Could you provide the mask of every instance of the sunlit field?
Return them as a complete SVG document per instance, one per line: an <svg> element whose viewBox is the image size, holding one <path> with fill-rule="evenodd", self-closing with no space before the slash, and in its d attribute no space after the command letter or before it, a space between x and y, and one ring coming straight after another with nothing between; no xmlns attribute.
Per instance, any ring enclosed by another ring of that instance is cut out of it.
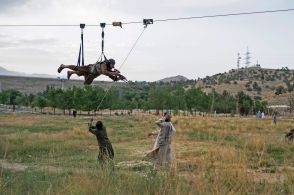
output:
<svg viewBox="0 0 294 195"><path fill-rule="evenodd" d="M144 156L153 146L156 137L148 137L147 133L158 129L153 122L159 117L154 115L118 116L95 116L93 121L102 120L107 127L108 135L113 145L115 152L115 166L106 166L102 168L97 162L98 148L96 138L89 132L87 127L90 117L80 117L21 114L0 114L0 162L1 166L0 179L0 194L294 194L294 143L286 143L283 138L285 132L294 127L293 119L280 119L276 125L269 119L260 120L256 118L224 117L203 117L199 116L191 117L178 116L172 118L177 131L173 139L174 156L175 160L172 168L155 171L151 161L146 160Z"/></svg>

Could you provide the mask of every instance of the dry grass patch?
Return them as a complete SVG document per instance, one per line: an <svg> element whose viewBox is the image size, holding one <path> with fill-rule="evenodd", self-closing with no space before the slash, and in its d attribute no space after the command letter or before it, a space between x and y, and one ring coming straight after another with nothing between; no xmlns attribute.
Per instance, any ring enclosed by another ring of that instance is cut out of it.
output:
<svg viewBox="0 0 294 195"><path fill-rule="evenodd" d="M90 118L86 117L79 117L75 119L66 117L6 114L8 115L0 115L1 123L7 125L0 128L0 154L11 164L16 163L29 167L25 170L14 174L4 168L0 178L1 192L7 192L37 194L49 193L58 194L70 193L77 194L91 194L95 193L108 194L228 194L293 194L294 170L294 145L276 141L283 137L283 132L291 126L291 120L280 120L275 127L270 120L258 120L254 118L245 118L176 117L172 117L177 131L173 138L173 145L175 161L172 171L161 171L155 174L150 163L144 164L142 160L147 152L151 149L156 137L147 138L147 133L159 129L154 123L158 117L153 115L137 116L97 116L93 121L102 120L107 128L108 134L115 151L115 164L126 166L130 164L135 166L130 168L122 168L116 167L114 172L108 169L101 168L96 161L98 151L97 138L88 132L87 124ZM25 121L31 121L25 124L25 131L16 130ZM30 190L25 186L33 186Z"/></svg>

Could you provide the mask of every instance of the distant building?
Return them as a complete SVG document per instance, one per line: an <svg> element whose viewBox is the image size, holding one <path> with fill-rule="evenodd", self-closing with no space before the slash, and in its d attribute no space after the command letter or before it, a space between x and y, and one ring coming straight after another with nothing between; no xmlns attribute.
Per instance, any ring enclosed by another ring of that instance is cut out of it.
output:
<svg viewBox="0 0 294 195"><path fill-rule="evenodd" d="M258 60L255 66L259 68L261 68L261 66L258 62Z"/></svg>

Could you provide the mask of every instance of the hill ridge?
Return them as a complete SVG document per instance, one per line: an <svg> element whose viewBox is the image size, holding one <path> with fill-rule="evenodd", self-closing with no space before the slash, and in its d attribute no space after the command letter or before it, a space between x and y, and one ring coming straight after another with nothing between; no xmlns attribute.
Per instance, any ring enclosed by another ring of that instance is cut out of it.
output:
<svg viewBox="0 0 294 195"><path fill-rule="evenodd" d="M185 77L180 75L169 77L153 82L137 82L138 84L147 85L150 83L155 83L155 85L160 85L162 84L167 85L171 84L172 86L175 82L179 83L186 88L196 87L207 93L213 92L213 90L220 94L226 91L232 95L235 95L241 91L255 99L261 99L267 101L271 105L287 105L289 96L294 90L294 70L291 70L286 67L282 67L281 69L274 69L255 67L250 67L248 68L232 69L226 72L200 78L193 80L189 80ZM0 75L0 90L15 89L25 93L31 93L35 94L46 90L46 87L62 87L66 88L76 86L83 86L83 80L73 80L69 81L56 78L35 77L30 77L26 75L19 76L15 75L10 76L8 75ZM108 87L113 82L101 81L94 81L93 85ZM117 83L114 85L120 85L123 83ZM4 69L0 66L0 71Z"/></svg>
<svg viewBox="0 0 294 195"><path fill-rule="evenodd" d="M204 91L208 93L214 90L219 93L223 93L224 90L234 95L241 91L243 91L252 97L259 98L259 97L267 101L272 104L277 104L278 102L282 102L286 104L289 94L294 91L294 70L291 70L286 67L282 67L281 69L274 69L255 67L247 67L249 68L232 69L227 72L221 73L216 74L211 76L206 76L205 78L199 79L195 82L195 87L200 87Z"/></svg>

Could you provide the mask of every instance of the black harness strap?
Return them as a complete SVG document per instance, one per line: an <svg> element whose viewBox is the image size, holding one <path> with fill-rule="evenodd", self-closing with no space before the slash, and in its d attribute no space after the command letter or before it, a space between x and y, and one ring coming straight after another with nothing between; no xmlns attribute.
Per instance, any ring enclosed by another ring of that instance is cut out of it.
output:
<svg viewBox="0 0 294 195"><path fill-rule="evenodd" d="M80 24L81 32L81 40L78 59L77 64L77 66L81 66L80 65L84 66L84 51L83 36L83 29L85 28L85 24Z"/></svg>
<svg viewBox="0 0 294 195"><path fill-rule="evenodd" d="M107 59L104 53L104 36L105 32L104 34L104 29L106 25L106 23L100 23L100 27L102 28L101 38L102 36L101 49L101 53L99 59L98 57L98 62L106 61Z"/></svg>
<svg viewBox="0 0 294 195"><path fill-rule="evenodd" d="M101 48L102 46L102 53L104 53L104 29L106 24L104 23L100 23L100 25L102 29L101 38L102 36L102 43Z"/></svg>

